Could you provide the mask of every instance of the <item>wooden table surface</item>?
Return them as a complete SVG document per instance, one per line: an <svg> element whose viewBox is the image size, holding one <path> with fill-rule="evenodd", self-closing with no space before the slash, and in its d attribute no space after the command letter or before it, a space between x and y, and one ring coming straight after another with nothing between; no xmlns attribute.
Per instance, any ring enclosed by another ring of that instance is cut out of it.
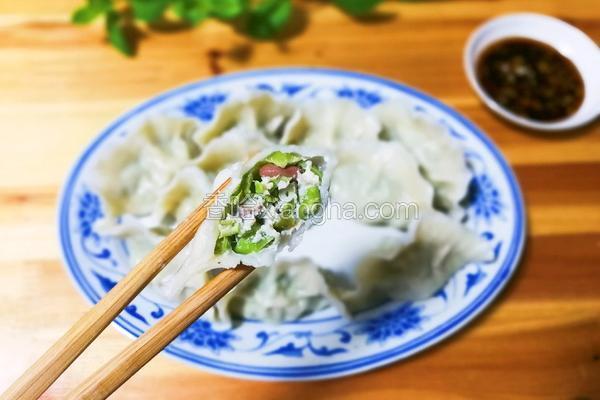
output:
<svg viewBox="0 0 600 400"><path fill-rule="evenodd" d="M69 168L85 145L113 118L149 96L185 82L209 77L218 68L226 72L267 66L290 65L330 66L369 72L395 79L423 90L460 110L490 135L514 166L525 195L529 220L528 240L522 263L512 282L492 307L467 328L429 351L379 370L352 377L316 383L269 383L238 380L205 373L160 355L112 397L116 399L364 399L600 399L600 122L568 134L533 134L512 127L488 113L468 87L461 65L462 49L468 34L485 19L504 12L529 10L552 14L573 23L600 43L600 7L598 0L464 1L428 1L385 4L379 18L356 23L328 5L316 1L299 3L303 10L290 37L282 43L253 43L217 23L208 23L198 30L147 36L136 59L126 59L104 44L101 26L81 28L70 25L67 17L78 1L0 0L0 393L89 307L68 277L60 260L56 221L57 193ZM111 326L44 396L55 400L130 341ZM210 59L211 50L223 56Z"/></svg>

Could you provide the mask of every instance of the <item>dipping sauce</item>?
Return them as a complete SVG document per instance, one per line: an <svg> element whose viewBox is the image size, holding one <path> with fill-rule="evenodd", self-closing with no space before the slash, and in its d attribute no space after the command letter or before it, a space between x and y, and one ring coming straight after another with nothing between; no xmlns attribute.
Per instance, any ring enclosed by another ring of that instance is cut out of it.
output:
<svg viewBox="0 0 600 400"><path fill-rule="evenodd" d="M509 38L494 43L484 50L477 61L476 72L477 78L486 93L503 107L516 114L529 119L548 122L564 119L577 111L584 99L584 86L582 78L574 64L555 49L541 42L524 38Z"/></svg>

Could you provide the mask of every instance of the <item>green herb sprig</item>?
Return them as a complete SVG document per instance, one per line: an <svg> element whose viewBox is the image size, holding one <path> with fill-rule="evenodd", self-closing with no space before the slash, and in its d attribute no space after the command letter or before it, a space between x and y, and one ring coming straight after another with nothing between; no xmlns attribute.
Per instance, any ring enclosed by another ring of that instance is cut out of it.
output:
<svg viewBox="0 0 600 400"><path fill-rule="evenodd" d="M140 36L140 26L146 24L151 26L167 21L193 27L208 19L215 19L234 25L241 31L256 39L268 39L276 37L287 25L293 14L292 0L86 0L85 4L73 12L71 19L74 24L87 24L99 18L104 17L107 39L114 47L127 56L134 56L136 49L136 40ZM331 0L333 4L352 16L359 17L370 13L382 0Z"/></svg>

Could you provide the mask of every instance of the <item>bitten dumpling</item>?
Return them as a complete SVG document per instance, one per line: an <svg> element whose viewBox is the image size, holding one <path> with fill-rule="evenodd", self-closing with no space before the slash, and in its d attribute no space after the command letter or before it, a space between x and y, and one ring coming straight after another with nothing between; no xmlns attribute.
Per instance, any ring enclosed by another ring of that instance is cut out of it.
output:
<svg viewBox="0 0 600 400"><path fill-rule="evenodd" d="M232 268L239 264L261 267L272 266L277 253L286 247L293 248L298 242L302 233L320 218L327 203L331 170L333 163L332 158L328 153L312 151L306 148L294 146L273 147L261 152L246 163L240 163L222 171L215 179L215 187L229 178L233 179L210 210L207 219L201 226L190 244L189 252L182 264L161 279L163 285L168 286L168 293L181 292L181 285L189 285L188 278L201 271L223 268Z"/></svg>

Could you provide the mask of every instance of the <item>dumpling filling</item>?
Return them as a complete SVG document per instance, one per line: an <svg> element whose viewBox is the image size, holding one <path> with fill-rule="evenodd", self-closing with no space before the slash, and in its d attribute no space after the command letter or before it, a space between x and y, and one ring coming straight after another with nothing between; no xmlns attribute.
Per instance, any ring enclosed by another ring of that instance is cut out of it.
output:
<svg viewBox="0 0 600 400"><path fill-rule="evenodd" d="M229 251L244 255L258 252L270 246L278 246L282 237L290 237L303 226L305 222L323 211L323 197L320 186L323 178L324 166L321 158L315 157L306 157L294 152L274 151L243 174L240 184L230 195L222 217L218 224L218 236L213 252L217 256Z"/></svg>

